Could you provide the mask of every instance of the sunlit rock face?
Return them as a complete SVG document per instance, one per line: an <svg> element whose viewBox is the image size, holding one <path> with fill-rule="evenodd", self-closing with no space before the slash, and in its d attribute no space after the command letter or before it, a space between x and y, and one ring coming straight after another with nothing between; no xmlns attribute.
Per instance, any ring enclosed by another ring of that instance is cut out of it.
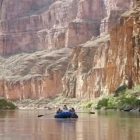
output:
<svg viewBox="0 0 140 140"><path fill-rule="evenodd" d="M67 96L71 97L88 98L96 98L102 95L112 93L120 86L124 84L131 88L135 85L140 84L140 68L139 70L140 62L140 28L139 24L140 22L139 18L140 14L140 1L137 1L137 5L131 10L127 12L121 16L118 24L110 31L110 35L105 36L92 39L86 43L73 50L72 57L71 61L69 65L68 70L65 74L63 81L64 87L64 92Z"/></svg>
<svg viewBox="0 0 140 140"><path fill-rule="evenodd" d="M1 57L0 60L0 87L1 91L0 93L0 97L4 97L11 100L17 100L31 98L29 99L34 99L52 97L59 93L62 93L63 89L62 82L62 77L63 77L68 65L71 49L66 48L68 49L62 49L58 51L41 51L30 54L31 53L25 53L12 56L7 58Z"/></svg>
<svg viewBox="0 0 140 140"><path fill-rule="evenodd" d="M84 98L89 98L100 97L101 94L103 90L107 90L104 88L106 85L106 69L106 65L108 58L108 50L110 46L110 39L109 35L101 38L92 39L83 45L74 49L73 50L71 57L72 57L71 61L69 65L68 70L65 74L64 79L63 77L64 91L63 91L67 96L71 97Z"/></svg>
<svg viewBox="0 0 140 140"><path fill-rule="evenodd" d="M108 76L108 80L111 84L110 85L110 91L112 91L122 83L126 81L127 81L129 88L133 87L132 86L140 83L139 74L139 52L140 54L139 47L139 36L140 34L139 29L140 31L139 21L140 5L137 5L136 7L122 15L120 19L120 23L111 31L111 46L109 53L109 59L107 64L108 68L111 68L112 66L112 73L109 78ZM110 82L114 80L113 79L118 82Z"/></svg>
<svg viewBox="0 0 140 140"><path fill-rule="evenodd" d="M0 96L12 100L26 99L27 98L35 99L47 97L52 97L57 94L62 92L62 91L70 97L89 98L94 98L98 97L104 93L111 93L123 82L128 78L129 84L133 82L138 84L138 78L139 56L136 50L135 53L137 57L132 60L134 52L132 56L133 49L139 37L137 34L136 38L134 33L139 31L138 24L133 20L128 21L130 13L118 20L121 14L129 9L133 4L132 0L51 0L0 0L0 55L4 57L0 57ZM71 57L69 58L72 47L73 51ZM28 54L21 54L24 53L28 52ZM103 36L100 38L96 36ZM109 35L105 34L112 33Z"/></svg>

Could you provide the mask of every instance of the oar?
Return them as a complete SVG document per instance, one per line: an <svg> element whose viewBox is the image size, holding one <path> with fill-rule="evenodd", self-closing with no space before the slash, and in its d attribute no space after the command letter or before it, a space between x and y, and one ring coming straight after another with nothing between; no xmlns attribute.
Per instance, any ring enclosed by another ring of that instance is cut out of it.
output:
<svg viewBox="0 0 140 140"><path fill-rule="evenodd" d="M95 112L76 112L79 113L84 113L95 114Z"/></svg>
<svg viewBox="0 0 140 140"><path fill-rule="evenodd" d="M38 115L38 117L40 117L48 115L55 114L53 113L48 113L50 114Z"/></svg>
<svg viewBox="0 0 140 140"><path fill-rule="evenodd" d="M89 114L95 114L95 112L89 112Z"/></svg>
<svg viewBox="0 0 140 140"><path fill-rule="evenodd" d="M47 115L56 114L54 113L48 113L50 114L38 115L38 117L46 116ZM95 114L95 112L75 112L78 113L84 113Z"/></svg>

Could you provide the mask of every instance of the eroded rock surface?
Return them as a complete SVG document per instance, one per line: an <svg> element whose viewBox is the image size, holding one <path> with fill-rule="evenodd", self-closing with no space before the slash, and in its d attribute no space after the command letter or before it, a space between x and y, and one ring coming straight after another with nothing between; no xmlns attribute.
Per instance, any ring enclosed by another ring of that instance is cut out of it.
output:
<svg viewBox="0 0 140 140"><path fill-rule="evenodd" d="M1 0L0 3L0 54L5 55L14 54L18 52L31 52L39 50L50 49L60 49L66 47L75 47L80 44L84 43L89 40L93 36L97 36L101 34L106 34L116 23L121 14L127 10L131 7L132 0L128 0L124 2L123 0L62 0L40 0L39 2L35 0L29 0L25 1L21 0Z"/></svg>
<svg viewBox="0 0 140 140"><path fill-rule="evenodd" d="M134 83L139 83L139 51L137 46L139 46L139 10L138 6L132 11L122 16L120 20L119 19L121 14L128 10L134 4L133 0L54 0L26 0L28 1L20 0L0 0L0 54L5 57L0 57L0 72L1 78L0 82L1 88L0 96L13 100L24 99L28 98L35 99L43 97L49 97L61 92L64 91L64 93L70 97L89 98L94 98L98 97L104 93L112 93L119 85L127 80L130 86ZM40 52L29 54L21 54L10 56L9 55L17 53L40 51ZM71 60L69 64L69 57L71 50L69 48L74 48L71 56ZM61 81L64 75L63 82ZM68 48L66 50L62 48ZM60 50L57 52L54 50Z"/></svg>
<svg viewBox="0 0 140 140"><path fill-rule="evenodd" d="M64 91L63 91L67 96L71 97L84 98L90 98L99 97L102 93L103 90L107 90L105 89L106 83L106 69L105 69L108 58L108 50L110 46L110 37L109 35L101 38L99 38L93 39L84 44L84 45L77 48L73 49L72 56L71 55L72 58L67 71L65 74L64 79L63 77Z"/></svg>
<svg viewBox="0 0 140 140"><path fill-rule="evenodd" d="M129 9L132 8L133 4L134 4L134 0L124 0L126 1L122 0L104 0L104 2L106 10L106 16L103 20L102 18L100 32L101 35L104 35L111 31L112 28L116 26L117 23L118 25L118 20L123 13Z"/></svg>
<svg viewBox="0 0 140 140"><path fill-rule="evenodd" d="M139 72L140 59L139 54L140 56L140 28L139 24L140 22L139 18L140 14L140 1L138 0L136 6L131 10L122 15L119 21L119 24L117 25L111 30L110 35L98 38L94 38L89 41L80 47L73 50L72 57L68 70L65 75L63 80L64 86L64 92L70 97L78 97L82 98L85 97L92 98L96 98L104 94L112 93L120 86L124 84L131 88L135 85L140 84L140 70Z"/></svg>
<svg viewBox="0 0 140 140"><path fill-rule="evenodd" d="M63 89L62 84L62 78L64 75L65 71L66 71L69 60L69 55L71 51L71 50L67 48L68 49L62 49L58 51L40 51L35 53L29 54L20 54L8 57L8 58L1 57L0 60L0 86L1 88L0 97L4 97L8 99L12 100L29 99L27 98L34 99L52 97L59 93L62 93Z"/></svg>

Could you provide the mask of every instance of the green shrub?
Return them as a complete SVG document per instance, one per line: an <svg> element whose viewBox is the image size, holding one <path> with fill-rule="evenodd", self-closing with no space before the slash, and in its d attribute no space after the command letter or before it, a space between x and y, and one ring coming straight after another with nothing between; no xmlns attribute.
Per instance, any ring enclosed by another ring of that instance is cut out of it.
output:
<svg viewBox="0 0 140 140"><path fill-rule="evenodd" d="M82 105L84 109L87 109L92 107L93 103L92 101L89 101L87 102Z"/></svg>
<svg viewBox="0 0 140 140"><path fill-rule="evenodd" d="M117 105L117 98L113 97L110 97L108 100L107 109L116 109Z"/></svg>
<svg viewBox="0 0 140 140"><path fill-rule="evenodd" d="M12 110L17 108L12 102L8 101L5 99L0 99L0 109L7 109Z"/></svg>
<svg viewBox="0 0 140 140"><path fill-rule="evenodd" d="M137 107L140 107L140 99L136 99L135 103L133 104Z"/></svg>
<svg viewBox="0 0 140 140"><path fill-rule="evenodd" d="M122 96L118 97L117 107L120 108L122 108L129 105L132 106L134 105L136 101L136 97L131 96L133 97L127 97L124 95Z"/></svg>
<svg viewBox="0 0 140 140"><path fill-rule="evenodd" d="M115 108L121 109L128 106L139 107L140 107L140 99L136 98L140 96L140 85L136 85L138 86L134 87L134 89L128 89L124 86L119 87L116 91L117 96L113 97L111 96L108 98L104 98L98 101L96 108L97 109L105 108L108 109L117 109Z"/></svg>
<svg viewBox="0 0 140 140"><path fill-rule="evenodd" d="M8 105L9 109L13 110L17 108L12 102L7 102L7 107Z"/></svg>
<svg viewBox="0 0 140 140"><path fill-rule="evenodd" d="M117 97L104 98L100 100L99 101L96 107L96 109L106 108L107 109L118 109L116 108L120 109L125 107L128 106L140 107L140 99L135 98L137 97L131 96L133 97L128 97L124 95L119 95L121 96Z"/></svg>
<svg viewBox="0 0 140 140"><path fill-rule="evenodd" d="M110 99L106 98L102 98L104 99L99 100L98 105L97 103L96 109L100 109L104 107L107 107L108 105L108 100Z"/></svg>
<svg viewBox="0 0 140 140"><path fill-rule="evenodd" d="M136 85L134 88L134 90L139 91L140 91L140 85Z"/></svg>

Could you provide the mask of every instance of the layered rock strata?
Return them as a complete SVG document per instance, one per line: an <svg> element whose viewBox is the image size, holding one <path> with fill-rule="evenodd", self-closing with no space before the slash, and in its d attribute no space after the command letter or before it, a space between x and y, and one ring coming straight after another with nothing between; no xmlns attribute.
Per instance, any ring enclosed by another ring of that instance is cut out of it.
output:
<svg viewBox="0 0 140 140"><path fill-rule="evenodd" d="M69 60L69 53L72 51L69 49L62 49L59 51L42 51L30 54L20 54L6 58L1 57L0 60L0 85L1 89L0 96L11 100L14 100L29 99L27 98L34 99L52 97L56 95L57 93L61 93L63 89L62 84L62 78L64 75L65 71L66 71Z"/></svg>
<svg viewBox="0 0 140 140"><path fill-rule="evenodd" d="M7 0L3 1L1 0L0 11L0 55L7 55L22 52L31 52L39 50L50 49L60 49L66 47L75 47L80 44L84 43L89 40L92 36L96 36L108 33L109 29L111 29L117 21L121 14L131 7L132 0L128 0L124 2L123 0L78 0L80 1L74 0L41 0L38 2L35 0L30 0L26 1L20 0Z"/></svg>
<svg viewBox="0 0 140 140"><path fill-rule="evenodd" d="M128 88L132 88L135 85L140 84L140 73L139 69L140 61L140 52L139 48L140 44L139 38L140 32L139 22L140 10L139 0L139 4L137 1L137 6L130 11L122 15L117 26L111 31L110 36L106 36L101 38L94 39L94 38L78 48L75 48L72 54L72 59L70 63L68 71L67 71L63 80L64 86L64 92L70 97L78 97L82 98L85 97L92 98L96 98L102 95L112 93L117 89L120 85L127 84Z"/></svg>
<svg viewBox="0 0 140 140"><path fill-rule="evenodd" d="M129 9L132 8L133 4L134 6L134 0L124 0L126 1L122 0L104 0L104 2L106 10L106 15L102 20L101 22L100 35L104 35L108 34L111 30L112 28L116 26L117 23L118 25L118 20L123 13Z"/></svg>
<svg viewBox="0 0 140 140"><path fill-rule="evenodd" d="M58 49L66 47L74 47L82 43L84 43L88 40L93 36L99 36L100 22L104 15L104 8L102 8L103 2L102 0L88 1L90 0L79 0L81 1L73 0L42 0L38 2L35 0L29 0L24 2L21 0L7 0L1 1L0 14L0 33L1 31L0 38L0 49L1 55L6 55L13 54L19 52L30 52L38 50L49 49Z"/></svg>
<svg viewBox="0 0 140 140"><path fill-rule="evenodd" d="M48 49L48 48L52 49L63 48L65 43L60 44L60 46L55 48L55 44L57 44L57 38L53 37L58 35L58 42L61 38L64 40L66 39L62 37L62 28L66 28L65 25L74 19L75 19L76 15L76 7L74 3L74 1L69 0L65 1L47 0L42 0L38 2L35 1L37 0L31 0L24 2L21 0L5 0L7 1L2 1L1 12L0 33L1 31L0 40L1 55L6 55L13 54L19 52L30 52L38 50ZM55 29L56 27L54 26L58 26L58 29ZM54 30L49 30L53 28L54 28ZM67 14L67 12L69 13L71 14Z"/></svg>
<svg viewBox="0 0 140 140"><path fill-rule="evenodd" d="M116 27L119 16L133 5L132 0L128 0L124 2L124 0L45 0L39 0L41 1L31 0L26 1L20 0L0 0L0 54L8 57L1 57L0 62L0 72L1 76L0 84L1 89L0 96L8 99L15 100L30 98L33 99L48 97L52 96L63 91L68 97L91 98L95 98L105 93L112 93L121 83L128 82L130 87L134 84L139 83L139 69L139 59L138 50L134 49L139 39L139 25L138 23L139 19L135 17L135 12L128 13L121 17ZM39 50L48 50L29 54L21 54L13 56L6 56L8 55L23 52L33 52ZM69 58L71 50L69 48L74 48L71 57L71 61L68 66ZM103 36L100 38L96 36L107 34L109 31L112 35ZM50 50L57 50L62 49L57 52L53 52ZM134 11L137 11L138 6ZM63 81L61 80L64 75ZM66 50L61 48L66 48Z"/></svg>
<svg viewBox="0 0 140 140"><path fill-rule="evenodd" d="M71 55L72 58L67 71L65 74L64 79L63 77L64 90L63 92L69 97L85 98L89 98L100 97L100 94L101 96L103 89L106 93L107 88L105 88L106 84L106 80L105 82L106 76L106 69L105 69L108 58L108 53L110 45L110 39L109 35L101 38L99 38L93 39L89 41L82 46L80 46L77 48L73 49L72 56Z"/></svg>

